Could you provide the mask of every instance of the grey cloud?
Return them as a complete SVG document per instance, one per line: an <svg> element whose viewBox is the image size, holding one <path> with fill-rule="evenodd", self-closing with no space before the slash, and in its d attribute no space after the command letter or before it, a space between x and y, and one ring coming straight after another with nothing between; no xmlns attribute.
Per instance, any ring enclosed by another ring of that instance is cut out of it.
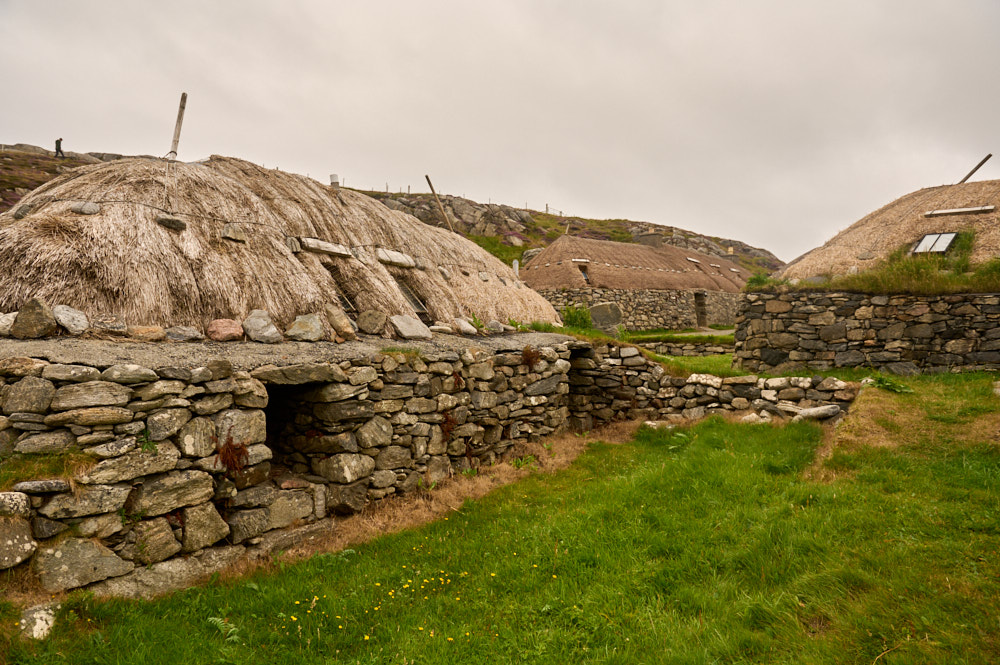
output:
<svg viewBox="0 0 1000 665"><path fill-rule="evenodd" d="M473 3L460 0L278 3L255 1L140 3L126 0L0 1L0 64L8 99L0 107L0 142L25 141L45 145L61 134L68 149L165 154L181 90L190 94L180 156L184 160L225 153L323 179L337 171L351 186L424 190L424 172L445 192L541 208L547 203L579 216L641 219L758 244L790 260L884 203L915 188L955 181L996 143L994 67L1000 51L992 32L1000 17L1000 7L986 0L943 3L921 0L811 2L712 0L700 2L557 0ZM979 176L999 177L992 163Z"/></svg>

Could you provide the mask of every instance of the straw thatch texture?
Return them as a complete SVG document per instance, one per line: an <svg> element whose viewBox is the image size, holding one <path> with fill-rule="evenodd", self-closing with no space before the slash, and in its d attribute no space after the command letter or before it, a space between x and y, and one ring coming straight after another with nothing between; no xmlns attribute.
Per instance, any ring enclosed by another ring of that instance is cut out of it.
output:
<svg viewBox="0 0 1000 665"><path fill-rule="evenodd" d="M1000 181L992 180L926 188L906 195L873 212L839 233L823 245L790 262L777 276L790 279L842 275L867 270L901 247L909 248L926 234L975 230L976 238L971 257L972 263L981 263L1000 255L1000 229L998 213L1000 209ZM997 207L993 212L926 217L925 213L929 211L979 207L991 205Z"/></svg>
<svg viewBox="0 0 1000 665"><path fill-rule="evenodd" d="M521 273L525 283L535 289L582 288L673 290L704 290L738 292L748 277L746 270L727 260L671 246L653 247L645 245L596 240L563 235L531 260ZM580 268L582 264L589 278L589 284ZM572 259L587 259L589 263L576 262ZM691 262L688 258L696 259L699 263Z"/></svg>
<svg viewBox="0 0 1000 665"><path fill-rule="evenodd" d="M460 235L425 225L412 216L397 212L360 193L330 188L308 178L261 167L241 160L214 156L203 163L184 163L153 159L128 159L81 168L47 183L24 198L32 212L18 221L11 212L0 215L0 311L15 311L31 296L77 308L92 316L113 315L133 325L190 325L202 327L214 318L243 318L253 309L267 309L279 325L287 325L296 315L321 311L325 303L338 303L337 292L343 293L359 310L378 309L390 314L415 314L393 277L405 282L425 303L431 318L442 320L474 314L484 320L558 321L555 311L542 297L522 284L508 267ZM293 253L285 242L288 237L314 238L348 247L354 255L346 258L307 252ZM417 260L417 268L397 268L380 263L375 252L382 248L405 253ZM100 214L84 215L70 211L74 204L87 201L100 204ZM187 223L183 231L170 230L155 221L164 215ZM223 238L224 228L245 232L246 243Z"/></svg>

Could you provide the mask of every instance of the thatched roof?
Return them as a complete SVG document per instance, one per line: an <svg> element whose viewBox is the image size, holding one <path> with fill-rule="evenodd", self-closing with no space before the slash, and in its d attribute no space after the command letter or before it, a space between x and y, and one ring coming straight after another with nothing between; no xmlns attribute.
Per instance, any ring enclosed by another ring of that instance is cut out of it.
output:
<svg viewBox="0 0 1000 665"><path fill-rule="evenodd" d="M645 245L579 238L564 234L532 259L521 272L522 279L534 289L585 288L672 290L706 290L736 292L740 290L748 277L747 271L728 260L671 246L652 247Z"/></svg>
<svg viewBox="0 0 1000 665"><path fill-rule="evenodd" d="M79 168L47 183L21 200L31 212L19 220L11 210L0 216L0 311L14 311L31 297L80 309L92 317L112 315L131 325L188 325L203 327L214 318L244 318L252 309L266 309L282 327L299 314L322 311L325 303L338 303L338 292L360 311L374 308L390 314L416 314L396 281L406 284L426 305L430 318L441 320L474 314L483 320L558 321L558 315L542 297L522 284L508 267L460 235L426 225L411 216L389 209L361 193L335 189L305 177L264 168L241 160L215 156L201 163L185 163L155 159L129 159ZM78 214L70 210L84 201L99 204L98 214ZM299 245L312 245L321 251L293 252Z"/></svg>
<svg viewBox="0 0 1000 665"><path fill-rule="evenodd" d="M790 279L842 275L871 268L881 259L903 246L910 248L926 234L975 230L976 237L971 258L972 263L980 263L1000 255L1000 179L926 188L906 195L873 212L839 233L823 245L792 261L778 275ZM978 208L994 206L993 210L927 216L928 212Z"/></svg>

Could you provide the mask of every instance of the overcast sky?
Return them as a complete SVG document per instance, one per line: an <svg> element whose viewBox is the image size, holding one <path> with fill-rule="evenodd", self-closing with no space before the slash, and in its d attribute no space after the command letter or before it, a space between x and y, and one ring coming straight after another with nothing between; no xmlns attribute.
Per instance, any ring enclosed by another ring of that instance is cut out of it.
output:
<svg viewBox="0 0 1000 665"><path fill-rule="evenodd" d="M348 187L427 191L423 176L429 173L439 192L537 209L550 205L569 215L651 221L762 246L787 261L819 244L866 214L910 190L958 181L979 159L1000 146L1000 88L995 71L1000 61L1000 4L994 0L816 0L706 0L690 1L502 0L273 1L0 0L0 143L24 142L49 147L61 135L65 150L164 155L169 149L180 93L189 95L178 159L188 161L220 153L326 180L337 172ZM977 174L976 179L1000 178L1000 155Z"/></svg>

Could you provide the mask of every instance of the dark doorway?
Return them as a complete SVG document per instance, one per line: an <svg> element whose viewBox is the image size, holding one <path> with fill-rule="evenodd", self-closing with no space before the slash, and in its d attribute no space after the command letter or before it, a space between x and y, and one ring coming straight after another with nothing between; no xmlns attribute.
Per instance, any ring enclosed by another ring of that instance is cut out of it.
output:
<svg viewBox="0 0 1000 665"><path fill-rule="evenodd" d="M704 328L708 326L707 317L706 295L705 292L695 292L694 295L695 306L696 324L697 328Z"/></svg>

